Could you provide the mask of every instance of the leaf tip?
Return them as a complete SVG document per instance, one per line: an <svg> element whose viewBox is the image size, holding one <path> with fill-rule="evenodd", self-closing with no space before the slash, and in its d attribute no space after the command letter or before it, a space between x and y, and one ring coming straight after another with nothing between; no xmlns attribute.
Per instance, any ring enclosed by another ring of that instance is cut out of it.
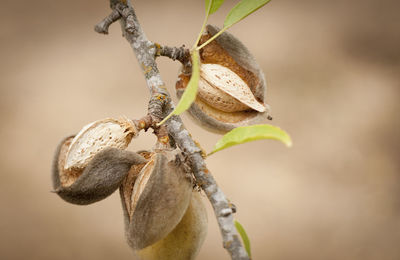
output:
<svg viewBox="0 0 400 260"><path fill-rule="evenodd" d="M293 143L290 137L287 138L289 139L285 141L285 145L289 148L291 148L293 145Z"/></svg>

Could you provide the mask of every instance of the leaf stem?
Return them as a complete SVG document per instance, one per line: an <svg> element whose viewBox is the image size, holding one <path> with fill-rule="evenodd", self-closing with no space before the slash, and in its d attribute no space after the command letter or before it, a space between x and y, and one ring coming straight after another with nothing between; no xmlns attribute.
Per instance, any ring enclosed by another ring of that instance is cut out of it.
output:
<svg viewBox="0 0 400 260"><path fill-rule="evenodd" d="M197 46L199 41L200 41L201 36L206 26L209 16L210 11L211 9L212 1L209 1L209 5L207 10L205 19L204 20L203 24L196 40L193 46L192 45L192 50L195 50Z"/></svg>
<svg viewBox="0 0 400 260"><path fill-rule="evenodd" d="M202 48L204 47L220 35L225 31L231 27L229 26L227 27L222 28L218 33L217 33L205 42L200 46L195 49L198 51Z"/></svg>

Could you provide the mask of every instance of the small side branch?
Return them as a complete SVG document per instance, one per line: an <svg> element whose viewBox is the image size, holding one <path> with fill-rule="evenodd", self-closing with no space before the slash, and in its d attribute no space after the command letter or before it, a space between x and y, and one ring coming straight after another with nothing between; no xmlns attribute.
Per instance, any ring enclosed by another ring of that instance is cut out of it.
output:
<svg viewBox="0 0 400 260"><path fill-rule="evenodd" d="M134 15L133 10L129 8L125 5L121 3L113 3L112 5L111 3L112 9L112 13L105 18L95 26L95 30L96 32L104 34L108 34L108 30L110 25L118 20L122 17L125 21L125 30L130 33L134 33L135 28L134 25Z"/></svg>
<svg viewBox="0 0 400 260"><path fill-rule="evenodd" d="M110 0L112 9L117 11L121 15L120 20L122 26L123 34L131 46L141 67L146 80L147 85L151 95L148 111L150 118L146 118L146 122L151 123L161 142L167 140L166 136L171 136L173 140L182 151L188 159L193 173L199 186L203 189L213 207L222 236L224 249L225 247L233 259L238 260L250 260L240 240L234 224L233 215L233 207L217 184L214 178L207 168L200 149L184 126L182 120L177 116L173 116L167 121L166 126L162 126L158 129L155 125L170 112L173 110L174 106L162 80L155 61L156 56L166 56L181 61L184 65L190 63L190 56L187 51L183 47L179 48L162 47L148 40L143 31L132 7L128 0L128 6L120 3L116 0Z"/></svg>
<svg viewBox="0 0 400 260"><path fill-rule="evenodd" d="M94 28L96 32L104 34L108 34L108 30L110 25L121 18L121 14L116 10L113 10L111 14L105 18L99 23Z"/></svg>
<svg viewBox="0 0 400 260"><path fill-rule="evenodd" d="M162 46L158 44L156 44L157 49L156 56L164 56L169 58L173 60L177 60L181 62L184 66L190 66L190 52L184 45L180 47L174 47Z"/></svg>

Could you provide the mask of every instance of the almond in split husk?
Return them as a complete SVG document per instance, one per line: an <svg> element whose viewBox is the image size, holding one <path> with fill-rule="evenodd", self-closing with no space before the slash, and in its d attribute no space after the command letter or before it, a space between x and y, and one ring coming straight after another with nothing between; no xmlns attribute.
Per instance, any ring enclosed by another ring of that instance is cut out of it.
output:
<svg viewBox="0 0 400 260"><path fill-rule="evenodd" d="M266 81L264 75L253 57L245 46L229 32L225 32L200 50L200 60L201 60L199 85L197 98L188 111L195 121L208 130L219 133L225 133L237 127L255 124L266 120L269 116L269 105L265 103ZM185 74L187 68L183 68L176 84L177 97L181 97L190 79L190 75ZM208 24L206 32L202 37L199 45L205 42L220 30L216 27Z"/></svg>
<svg viewBox="0 0 400 260"><path fill-rule="evenodd" d="M136 171L130 171L124 182L120 188L120 192L124 214L125 228L128 244L135 250L139 250L151 245L167 236L177 225L181 220L186 211L191 199L192 191L192 182L181 161L176 157L171 155L172 151L164 151L151 154L148 162L140 167L136 167Z"/></svg>
<svg viewBox="0 0 400 260"><path fill-rule="evenodd" d="M75 136L70 136L64 139L57 148L53 162L52 177L54 191L64 200L73 204L86 205L103 199L113 193L120 185L132 166L138 164L147 162L141 155L132 152L123 150L129 143L132 138L136 133L132 127L125 125L126 121L107 119L94 122L83 128L79 134ZM71 167L65 167L69 161Z"/></svg>

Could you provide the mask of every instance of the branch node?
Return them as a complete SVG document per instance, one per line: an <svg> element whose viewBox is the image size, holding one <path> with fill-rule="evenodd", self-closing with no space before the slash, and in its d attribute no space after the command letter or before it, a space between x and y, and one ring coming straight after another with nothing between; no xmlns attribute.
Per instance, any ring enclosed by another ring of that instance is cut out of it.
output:
<svg viewBox="0 0 400 260"><path fill-rule="evenodd" d="M226 217L232 214L233 213L231 208L224 208L226 209L222 209L220 212L220 216L222 217Z"/></svg>
<svg viewBox="0 0 400 260"><path fill-rule="evenodd" d="M223 247L226 249L230 248L232 244L232 241L224 241L223 243Z"/></svg>
<svg viewBox="0 0 400 260"><path fill-rule="evenodd" d="M148 114L152 117L154 125L160 122L164 117L164 112L166 105L169 101L169 98L164 94L158 93L154 93L150 99L148 107Z"/></svg>
<svg viewBox="0 0 400 260"><path fill-rule="evenodd" d="M135 125L139 132L140 131L142 130L147 131L149 127L151 127L153 125L153 121L151 116L149 115L147 115L142 118L138 120L133 120L133 121Z"/></svg>
<svg viewBox="0 0 400 260"><path fill-rule="evenodd" d="M125 20L125 31L132 34L135 33L135 14L133 10L126 5L122 3L118 3L115 8Z"/></svg>
<svg viewBox="0 0 400 260"><path fill-rule="evenodd" d="M234 204L229 201L229 206L231 209L233 214L237 212L237 208L235 204Z"/></svg>

